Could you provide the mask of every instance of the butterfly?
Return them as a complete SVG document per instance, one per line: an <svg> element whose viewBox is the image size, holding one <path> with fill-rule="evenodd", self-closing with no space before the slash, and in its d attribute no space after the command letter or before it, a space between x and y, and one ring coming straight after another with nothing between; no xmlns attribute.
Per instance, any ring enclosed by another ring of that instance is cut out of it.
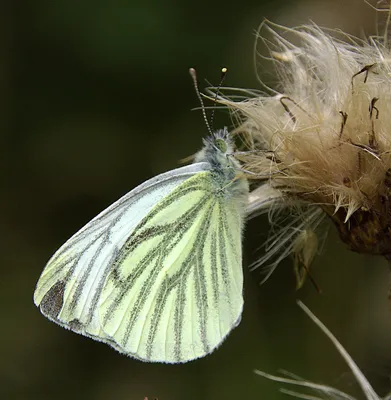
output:
<svg viewBox="0 0 391 400"><path fill-rule="evenodd" d="M240 322L243 305L243 281L241 244L245 210L249 188L238 161L232 156L233 144L228 132L225 128L212 133L204 142L204 148L195 156L194 163L159 175L136 187L89 222L66 242L50 259L38 281L34 295L34 302L47 318L70 330L108 344L120 352L135 358L151 362L182 363L205 356L218 347L230 332Z"/></svg>

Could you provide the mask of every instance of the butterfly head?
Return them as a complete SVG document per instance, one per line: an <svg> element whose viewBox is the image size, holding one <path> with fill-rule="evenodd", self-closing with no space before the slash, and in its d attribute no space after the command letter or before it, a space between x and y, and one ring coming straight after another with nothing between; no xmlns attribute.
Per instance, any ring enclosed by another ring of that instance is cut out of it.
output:
<svg viewBox="0 0 391 400"><path fill-rule="evenodd" d="M198 152L195 157L195 162L207 162L211 163L214 168L217 164L222 167L227 167L230 165L234 165L235 161L231 159L230 155L233 151L233 144L230 138L228 130L225 128L214 132L209 136L203 140L204 146L201 151Z"/></svg>
<svg viewBox="0 0 391 400"><path fill-rule="evenodd" d="M234 144L227 129L226 128L216 131L204 140L204 148L196 154L194 162L207 162L210 166L214 178L213 179L217 189L216 194L226 197L233 197L240 202L242 198L245 203L248 192L248 182L240 172L241 166L234 156Z"/></svg>

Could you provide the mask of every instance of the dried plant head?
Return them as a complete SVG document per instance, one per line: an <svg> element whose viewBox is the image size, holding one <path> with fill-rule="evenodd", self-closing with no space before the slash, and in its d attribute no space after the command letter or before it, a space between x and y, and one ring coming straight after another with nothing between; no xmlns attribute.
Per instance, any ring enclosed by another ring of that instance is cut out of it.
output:
<svg viewBox="0 0 391 400"><path fill-rule="evenodd" d="M283 388L280 389L281 392L298 398L305 399L318 400L322 399L355 400L352 396L333 387L308 381L288 372L282 371L286 377L273 375L255 369L256 374L271 380L309 390L312 394L305 393ZM348 365L354 376L364 395L367 400L390 400L391 396L390 394L382 398L374 390L370 383L349 354L335 337L328 329L302 302L298 301L298 304L302 309L330 340Z"/></svg>
<svg viewBox="0 0 391 400"><path fill-rule="evenodd" d="M274 65L279 81L276 87L272 89L263 84L263 93L238 89L220 100L231 109L234 117L239 123L236 131L242 138L247 150L238 154L244 169L258 188L251 194L249 209L251 213L269 212L273 232L266 245L267 252L257 263L262 266L273 257L270 273L281 259L294 252L296 262L311 263L318 246L315 236L324 215L334 222L342 239L352 251L381 255L391 259L391 51L388 45L387 34L362 40L340 32L327 32L312 24L292 29L266 22L260 28L257 41L267 46L270 55L262 57ZM285 219L289 213L290 222Z"/></svg>

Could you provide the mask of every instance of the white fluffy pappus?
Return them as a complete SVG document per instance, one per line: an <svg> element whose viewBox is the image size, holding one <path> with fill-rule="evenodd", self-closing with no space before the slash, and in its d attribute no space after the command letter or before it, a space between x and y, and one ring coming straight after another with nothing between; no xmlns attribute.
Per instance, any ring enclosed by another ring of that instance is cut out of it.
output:
<svg viewBox="0 0 391 400"><path fill-rule="evenodd" d="M340 32L328 33L314 25L288 28L266 22L260 28L257 40L267 46L270 56L264 57L273 63L279 79L277 87L272 89L264 85L264 93L236 89L220 101L228 106L239 123L236 131L243 139L248 150L239 155L244 169L252 173L254 181L260 176L258 187L250 196L249 213L268 212L272 224L271 235L266 244L266 254L257 262L256 266L269 264L267 277L283 258L293 253L295 260L307 270L318 248L315 232L326 215L334 222L342 239L352 251L381 255L391 259L391 53L386 36L361 40ZM264 176L270 176L266 184Z"/></svg>

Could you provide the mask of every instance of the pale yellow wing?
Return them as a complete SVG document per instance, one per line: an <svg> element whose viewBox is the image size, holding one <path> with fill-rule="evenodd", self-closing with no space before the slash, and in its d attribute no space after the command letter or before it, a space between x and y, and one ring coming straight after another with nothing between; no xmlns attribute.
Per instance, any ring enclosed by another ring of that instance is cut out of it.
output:
<svg viewBox="0 0 391 400"><path fill-rule="evenodd" d="M183 182L200 172L211 167L208 163L197 163L161 174L143 183L128 193L97 216L74 235L54 254L47 264L38 281L34 295L34 301L45 316L62 326L76 332L110 344L112 341L101 328L101 324L98 305L103 286L116 258L124 244L140 221L164 198Z"/></svg>
<svg viewBox="0 0 391 400"><path fill-rule="evenodd" d="M119 252L104 287L99 306L102 328L110 344L121 352L144 360L174 363L185 362L208 354L220 344L231 330L239 323L243 305L243 280L241 254L241 239L243 204L234 197L218 189L212 172L200 172L177 187L170 195L165 198L140 222Z"/></svg>

